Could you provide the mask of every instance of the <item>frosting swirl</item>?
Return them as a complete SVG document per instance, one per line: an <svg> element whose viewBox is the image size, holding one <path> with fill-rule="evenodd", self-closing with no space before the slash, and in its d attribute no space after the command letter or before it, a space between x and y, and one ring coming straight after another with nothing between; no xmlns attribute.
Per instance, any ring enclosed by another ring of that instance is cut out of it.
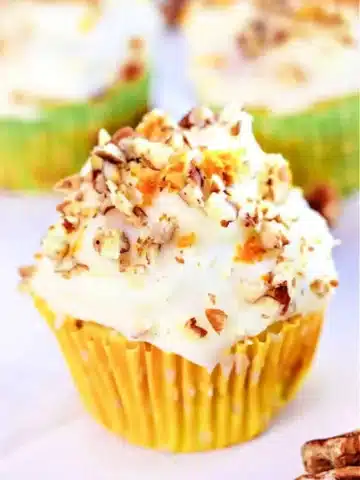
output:
<svg viewBox="0 0 360 480"><path fill-rule="evenodd" d="M252 135L251 116L237 108L229 107L217 115L205 108L195 108L178 123L156 110L147 115L135 130L123 128L110 137L103 129L99 135L99 143L91 153L81 172L58 183L56 189L66 192L65 201L58 206L60 217L43 239L41 251L28 283L32 291L46 300L59 317L70 315L85 321L94 321L115 329L128 338L149 342L166 351L173 352L210 369L220 362L224 351L238 340L256 335L273 323L293 316L323 310L337 282L331 251L334 241L323 219L307 205L300 190L292 186L289 166L282 156L263 153Z"/></svg>

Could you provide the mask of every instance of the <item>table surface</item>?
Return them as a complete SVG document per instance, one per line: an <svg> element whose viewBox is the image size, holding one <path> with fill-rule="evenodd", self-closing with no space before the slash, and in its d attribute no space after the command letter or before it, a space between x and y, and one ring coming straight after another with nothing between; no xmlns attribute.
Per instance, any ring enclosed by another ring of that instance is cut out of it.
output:
<svg viewBox="0 0 360 480"><path fill-rule="evenodd" d="M32 307L30 299L17 293L17 266L29 263L43 233L54 217L55 198L1 194L0 199L0 217L3 221L0 238L0 284L2 312L0 343L0 480L32 479L41 480L165 479L191 478L213 480L226 476L243 480L291 480L301 473L300 446L307 439L336 434L353 428L359 424L358 356L359 222L359 200L357 196L344 205L344 213L334 234L342 240L342 245L334 251L340 277L340 287L330 307L315 365L304 387L296 399L281 413L268 432L248 444L210 453L183 455L159 453L132 447L104 430L92 421L83 410L54 339L47 327ZM191 92L186 83L179 82L183 54L179 37L169 37L162 45L158 59L170 59L166 66L162 64L154 92L157 105L165 106L177 115L191 105Z"/></svg>

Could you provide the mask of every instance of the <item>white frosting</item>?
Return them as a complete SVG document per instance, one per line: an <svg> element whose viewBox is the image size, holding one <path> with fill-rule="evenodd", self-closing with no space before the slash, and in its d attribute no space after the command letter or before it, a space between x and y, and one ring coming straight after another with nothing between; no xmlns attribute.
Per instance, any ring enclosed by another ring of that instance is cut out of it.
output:
<svg viewBox="0 0 360 480"><path fill-rule="evenodd" d="M304 109L316 102L355 93L359 90L360 81L359 45L351 46L342 45L323 29L314 27L308 35L296 37L280 46L266 51L263 55L249 61L241 57L240 48L236 43L236 36L256 14L256 10L247 2L240 2L234 6L225 8L194 8L185 27L189 52L189 74L194 83L201 101L214 105L223 105L234 101L250 107L266 107L277 113ZM297 83L284 80L286 65L294 65L300 67L306 77L306 81ZM357 38L359 34L359 23L353 22L352 32ZM223 66L214 67L210 64L215 57L224 63Z"/></svg>
<svg viewBox="0 0 360 480"><path fill-rule="evenodd" d="M0 21L1 37L5 38L5 55L0 56L0 73L2 80L0 90L0 115L31 116L36 115L36 108L31 103L31 98L72 101L83 101L107 88L116 81L121 64L129 57L128 40L134 36L141 36L146 41L152 41L158 21L155 9L149 2L140 1L131 1L131 6L127 0L106 0L98 14L84 3L53 2L49 3L21 1L5 8ZM19 106L12 99L11 92L20 92L29 98L29 102ZM86 21L89 25L85 29Z"/></svg>
<svg viewBox="0 0 360 480"><path fill-rule="evenodd" d="M127 338L150 342L165 351L176 353L198 364L211 369L221 360L224 350L242 338L259 334L275 321L297 314L323 311L328 303L329 293L320 298L310 287L313 281L320 279L326 282L337 278L331 254L334 241L323 219L309 208L298 189L293 188L285 201L276 205L269 201L268 206L271 217L278 215L289 225L286 234L289 242L282 251L283 260L279 262L276 255L251 263L234 261L237 245L244 243L246 233L242 223L247 214L253 214L255 203L259 198L259 178L267 161L272 160L286 163L280 156L269 156L262 152L256 144L251 132L251 122L247 115L241 113L241 131L238 137L231 136L217 125L202 129L201 133L195 128L191 131L194 148L199 145L215 150L231 145L230 150L244 149L244 160L248 167L246 175L232 187L233 196L242 206L238 219L225 228L218 222L225 210L216 208L217 203L208 201L205 210L188 206L177 193L161 192L146 210L150 227L155 226L163 213L177 218L180 234L194 233L196 240L192 247L179 249L175 240L163 245L157 258L143 273L119 272L118 262L102 257L93 247L94 232L100 226L109 226L110 219L100 214L88 222L80 234L76 256L77 261L88 266L88 271L68 279L54 272L54 262L48 258L41 259L31 283L32 290L46 301L59 317L69 315L87 321L94 321L117 330ZM282 316L282 305L267 296L256 302L266 291L263 275L273 273L275 283L287 282L291 301L287 312ZM224 328L219 334L212 328L204 313L209 307L223 310L227 316ZM209 334L200 339L183 327L193 316ZM121 219L115 227L126 231L131 243L141 234L141 229L124 224ZM182 257L185 263L179 264L174 257ZM215 296L215 306L211 301L211 296Z"/></svg>

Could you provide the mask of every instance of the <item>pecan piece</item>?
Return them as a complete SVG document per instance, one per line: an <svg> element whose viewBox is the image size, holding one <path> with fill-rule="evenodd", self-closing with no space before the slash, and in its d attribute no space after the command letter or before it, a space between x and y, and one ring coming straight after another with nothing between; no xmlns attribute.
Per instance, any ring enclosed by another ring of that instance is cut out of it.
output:
<svg viewBox="0 0 360 480"><path fill-rule="evenodd" d="M266 296L271 297L282 305L282 310L281 312L284 316L288 310L291 300L291 298L288 292L288 286L286 281L285 281L280 284L275 286L270 287L270 289L266 292Z"/></svg>
<svg viewBox="0 0 360 480"><path fill-rule="evenodd" d="M224 329L225 323L228 317L228 316L223 310L212 308L205 310L205 313L208 320L212 326L216 333L220 334L223 329Z"/></svg>
<svg viewBox="0 0 360 480"><path fill-rule="evenodd" d="M191 330L197 337L202 338L206 336L208 332L207 331L207 330L203 328L198 325L195 317L193 317L187 321L185 325L185 327Z"/></svg>
<svg viewBox="0 0 360 480"><path fill-rule="evenodd" d="M355 431L326 439L314 440L305 443L302 448L302 456L305 469L308 473L315 474L335 468L340 468L348 466L360 466L360 431Z"/></svg>
<svg viewBox="0 0 360 480"><path fill-rule="evenodd" d="M56 183L54 187L54 190L61 193L66 193L75 192L80 189L81 184L82 180L80 175L76 174L74 174L63 179Z"/></svg>

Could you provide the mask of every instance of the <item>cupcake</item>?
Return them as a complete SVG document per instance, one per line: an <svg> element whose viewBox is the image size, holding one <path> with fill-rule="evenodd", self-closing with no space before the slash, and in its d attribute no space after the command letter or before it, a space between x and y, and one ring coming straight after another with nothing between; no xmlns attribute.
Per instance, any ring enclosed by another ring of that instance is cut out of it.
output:
<svg viewBox="0 0 360 480"><path fill-rule="evenodd" d="M134 444L177 452L190 452L224 447L248 440L264 431L281 407L293 397L310 366L315 351L328 301L338 282L331 254L334 241L322 217L308 206L299 189L292 186L288 164L281 155L264 153L253 138L250 115L230 106L217 115L207 108L195 108L178 123L156 109L146 115L136 129L122 128L111 137L104 130L80 173L59 182L56 187L67 195L57 209L60 216L44 237L34 265L21 269L24 286L56 336L86 407L98 421Z"/></svg>
<svg viewBox="0 0 360 480"><path fill-rule="evenodd" d="M148 45L154 34L158 21L156 10L150 3L139 1L90 0L62 1L21 0L16 2L8 2L1 7L0 30L0 74L2 79L0 87L0 188L38 189L51 187L58 178L76 172L80 168L79 159L84 158L96 141L97 132L102 126L111 131L121 125L136 124L147 109L149 98L149 80Z"/></svg>
<svg viewBox="0 0 360 480"><path fill-rule="evenodd" d="M267 152L281 152L291 163L295 183L302 186L307 196L321 196L323 204L326 196L345 196L358 189L359 129L359 54L358 35L359 31L358 2L348 1L333 1L315 2L304 0L299 2L258 0L252 1L235 1L228 7L209 7L195 2L185 26L188 43L190 62L190 74L201 101L217 107L235 100L241 102L255 117L254 130L259 143Z"/></svg>

